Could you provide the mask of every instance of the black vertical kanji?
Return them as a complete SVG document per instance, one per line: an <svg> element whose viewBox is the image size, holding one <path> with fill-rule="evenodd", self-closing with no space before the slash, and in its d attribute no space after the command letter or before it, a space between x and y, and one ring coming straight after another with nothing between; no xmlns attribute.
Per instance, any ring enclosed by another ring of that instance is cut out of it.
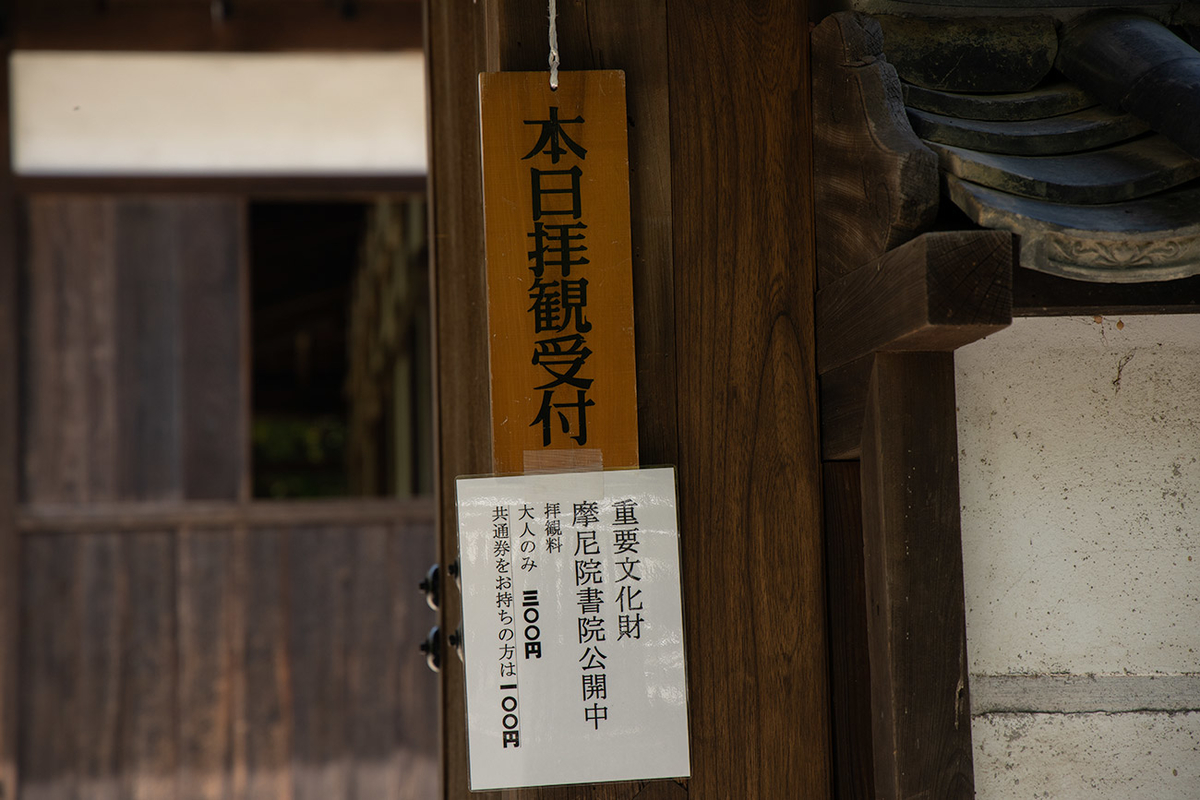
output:
<svg viewBox="0 0 1200 800"><path fill-rule="evenodd" d="M582 124L584 120L581 115L571 120L560 120L558 117L559 107L549 106L549 120L524 120L525 125L541 125L538 141L529 152L521 160L526 160L539 153L551 155L552 163L557 164L561 156L568 151L561 146L564 144L581 159L585 158L587 150L570 138L561 126L569 124Z"/></svg>

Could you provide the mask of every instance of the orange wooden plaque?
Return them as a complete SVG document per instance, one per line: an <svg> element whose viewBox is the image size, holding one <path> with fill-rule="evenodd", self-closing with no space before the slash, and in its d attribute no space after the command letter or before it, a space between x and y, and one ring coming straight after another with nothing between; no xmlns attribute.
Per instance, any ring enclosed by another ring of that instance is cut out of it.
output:
<svg viewBox="0 0 1200 800"><path fill-rule="evenodd" d="M625 75L620 71L561 72L558 90L549 89L548 73L483 73L480 77L484 212L487 268L494 471L514 473L553 465L621 467L638 465Z"/></svg>

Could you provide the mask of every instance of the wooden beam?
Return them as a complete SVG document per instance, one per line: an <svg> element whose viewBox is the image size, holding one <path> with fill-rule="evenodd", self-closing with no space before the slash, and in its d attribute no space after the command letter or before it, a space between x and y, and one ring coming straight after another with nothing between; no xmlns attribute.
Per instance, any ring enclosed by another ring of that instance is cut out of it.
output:
<svg viewBox="0 0 1200 800"><path fill-rule="evenodd" d="M458 559L454 479L461 474L482 474L490 469L491 420L488 405L488 356L479 134L478 73L486 69L486 4L426 0L427 107L429 116L429 224L431 309L434 344L435 471L438 502L438 559L444 571ZM439 740L441 797L453 799L469 797L467 762L463 665L450 648L443 649L439 679ZM454 580L442 580L442 601L438 618L444 641L462 623L461 602Z"/></svg>
<svg viewBox="0 0 1200 800"><path fill-rule="evenodd" d="M19 331L18 294L20 283L16 236L16 205L9 160L6 155L0 167L0 800L15 800L18 786L18 678L20 643L20 544L16 526L19 474ZM9 44L6 30L0 43L0 153L9 154L8 52Z"/></svg>
<svg viewBox="0 0 1200 800"><path fill-rule="evenodd" d="M874 768L877 798L924 798L974 798L959 505L953 355L949 353L881 353L875 357L864 424L861 468L868 649L870 653Z"/></svg>
<svg viewBox="0 0 1200 800"><path fill-rule="evenodd" d="M111 532L115 530L167 530L186 526L202 529L239 526L254 528L314 525L365 525L433 522L435 505L427 498L388 499L356 498L344 500L225 502L204 501L120 502L77 504L38 503L22 506L17 515L17 528L21 534L72 532Z"/></svg>
<svg viewBox="0 0 1200 800"><path fill-rule="evenodd" d="M680 502L693 748L690 793L697 798L823 798L830 794L830 747L819 456L817 430L813 305L816 272L813 221L808 3L785 0L668 0L671 117L670 121L675 273Z"/></svg>
<svg viewBox="0 0 1200 800"><path fill-rule="evenodd" d="M863 552L862 499L859 463L852 461L824 463L823 475L830 644L830 675L835 797L844 800L875 797L872 743L871 676L867 638Z"/></svg>
<svg viewBox="0 0 1200 800"><path fill-rule="evenodd" d="M117 195L176 194L212 194L247 195L255 200L279 198L292 200L304 198L373 201L381 194L424 194L426 187L425 175L336 176L330 175L301 177L257 176L165 176L157 177L112 175L108 176L19 176L14 179L15 190L20 195L43 194L113 194Z"/></svg>
<svg viewBox="0 0 1200 800"><path fill-rule="evenodd" d="M950 351L1010 325L1013 258L1012 234L997 231L927 233L821 289L816 300L818 371L823 374L876 351Z"/></svg>
<svg viewBox="0 0 1200 800"><path fill-rule="evenodd" d="M872 354L857 359L820 376L821 441L822 459L828 461L859 460L861 451L862 425L866 402L866 393L874 358Z"/></svg>
<svg viewBox="0 0 1200 800"><path fill-rule="evenodd" d="M418 0L383 3L357 2L354 14L340 13L335 3L307 4L291 1L230 3L227 17L213 13L218 4L205 0L171 3L100 3L78 0L72 4L17 0L13 25L14 49L33 50L207 51L365 51L419 49L422 44L422 9Z"/></svg>
<svg viewBox="0 0 1200 800"><path fill-rule="evenodd" d="M679 465L688 624L693 775L686 787L670 782L512 791L508 798L672 798L686 796L829 797L829 746L823 569L819 512L812 300L814 276L810 156L803 132L809 129L806 4L660 0L629 5L573 3L560 6L558 26L564 69L616 67L627 71L635 245L635 323L639 345L639 435L644 462L674 461ZM468 11L430 3L433 210L438 295L440 349L463 345L443 361L438 390L445 397L481 396L475 385L487 377L477 302L484 296L478 280L478 226L467 225L463 208L478 217L476 152L462 143L477 141L474 75L462 54L475 52L462 39L487 31L491 68L543 69L546 55L544 10L504 0L481 22ZM441 405L443 513L453 520L450 481L487 443L487 423ZM460 669L451 656L443 673L445 797L466 798ZM453 559L453 533L443 524L443 559ZM448 625L457 625L459 611L453 597L442 614ZM735 264L756 264L753 277L730 266ZM767 181L785 187L779 192L759 191Z"/></svg>
<svg viewBox="0 0 1200 800"><path fill-rule="evenodd" d="M1200 313L1200 276L1169 281L1127 284L1097 283L1069 279L1018 267L1014 273L1013 300L1013 315L1023 317L1046 316L1081 316L1135 314L1169 314Z"/></svg>

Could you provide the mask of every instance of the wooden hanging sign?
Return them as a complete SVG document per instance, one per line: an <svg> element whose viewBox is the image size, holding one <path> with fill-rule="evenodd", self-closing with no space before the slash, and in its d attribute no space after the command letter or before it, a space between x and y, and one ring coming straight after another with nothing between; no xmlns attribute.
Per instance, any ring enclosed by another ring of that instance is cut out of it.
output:
<svg viewBox="0 0 1200 800"><path fill-rule="evenodd" d="M625 75L620 71L561 72L558 90L550 89L547 73L485 73L480 76L481 124L493 430L493 469L499 473L514 473L556 465L617 467L638 465Z"/></svg>

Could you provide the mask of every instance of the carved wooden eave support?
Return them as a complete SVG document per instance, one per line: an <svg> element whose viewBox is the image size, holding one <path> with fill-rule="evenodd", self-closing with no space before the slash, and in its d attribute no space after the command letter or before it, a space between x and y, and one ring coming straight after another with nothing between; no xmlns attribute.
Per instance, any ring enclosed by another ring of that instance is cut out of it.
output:
<svg viewBox="0 0 1200 800"><path fill-rule="evenodd" d="M894 71L876 49L878 25L862 15L837 14L814 30L814 111L819 289L816 299L817 366L821 384L822 455L826 463L826 525L830 580L831 645L836 777L840 796L970 798L974 796L959 512L953 350L1011 323L1014 236L998 231L919 233L933 219L937 201L936 163L892 104L900 89Z"/></svg>
<svg viewBox="0 0 1200 800"><path fill-rule="evenodd" d="M882 30L873 17L846 12L829 16L812 33L814 188L817 213L817 241L818 279L820 284L846 273L904 243L933 224L938 210L937 157L915 136L907 122L900 82L894 68L884 59Z"/></svg>
<svg viewBox="0 0 1200 800"><path fill-rule="evenodd" d="M827 18L813 32L814 153L819 287L816 313L830 626L831 681L835 779L839 797L970 798L974 796L959 506L953 350L1010 324L1016 295L1022 315L1195 311L1199 294L1200 244L1200 161L1130 108L1104 108L1083 88L1055 74L1050 65L1079 46L1068 29L1060 55L1060 24L1034 21L1039 36L990 38L996 27L959 19L957 33L939 24L917 32L942 39L903 54L885 41L877 19L845 11ZM986 54L964 53L961 31L976 32L982 45L1043 48L1031 74L990 75ZM945 196L985 230L931 232L940 186ZM974 64L958 71L896 72L886 54ZM1186 70L1166 66L1144 73L1189 97L1175 82ZM896 109L898 91L908 108Z"/></svg>

